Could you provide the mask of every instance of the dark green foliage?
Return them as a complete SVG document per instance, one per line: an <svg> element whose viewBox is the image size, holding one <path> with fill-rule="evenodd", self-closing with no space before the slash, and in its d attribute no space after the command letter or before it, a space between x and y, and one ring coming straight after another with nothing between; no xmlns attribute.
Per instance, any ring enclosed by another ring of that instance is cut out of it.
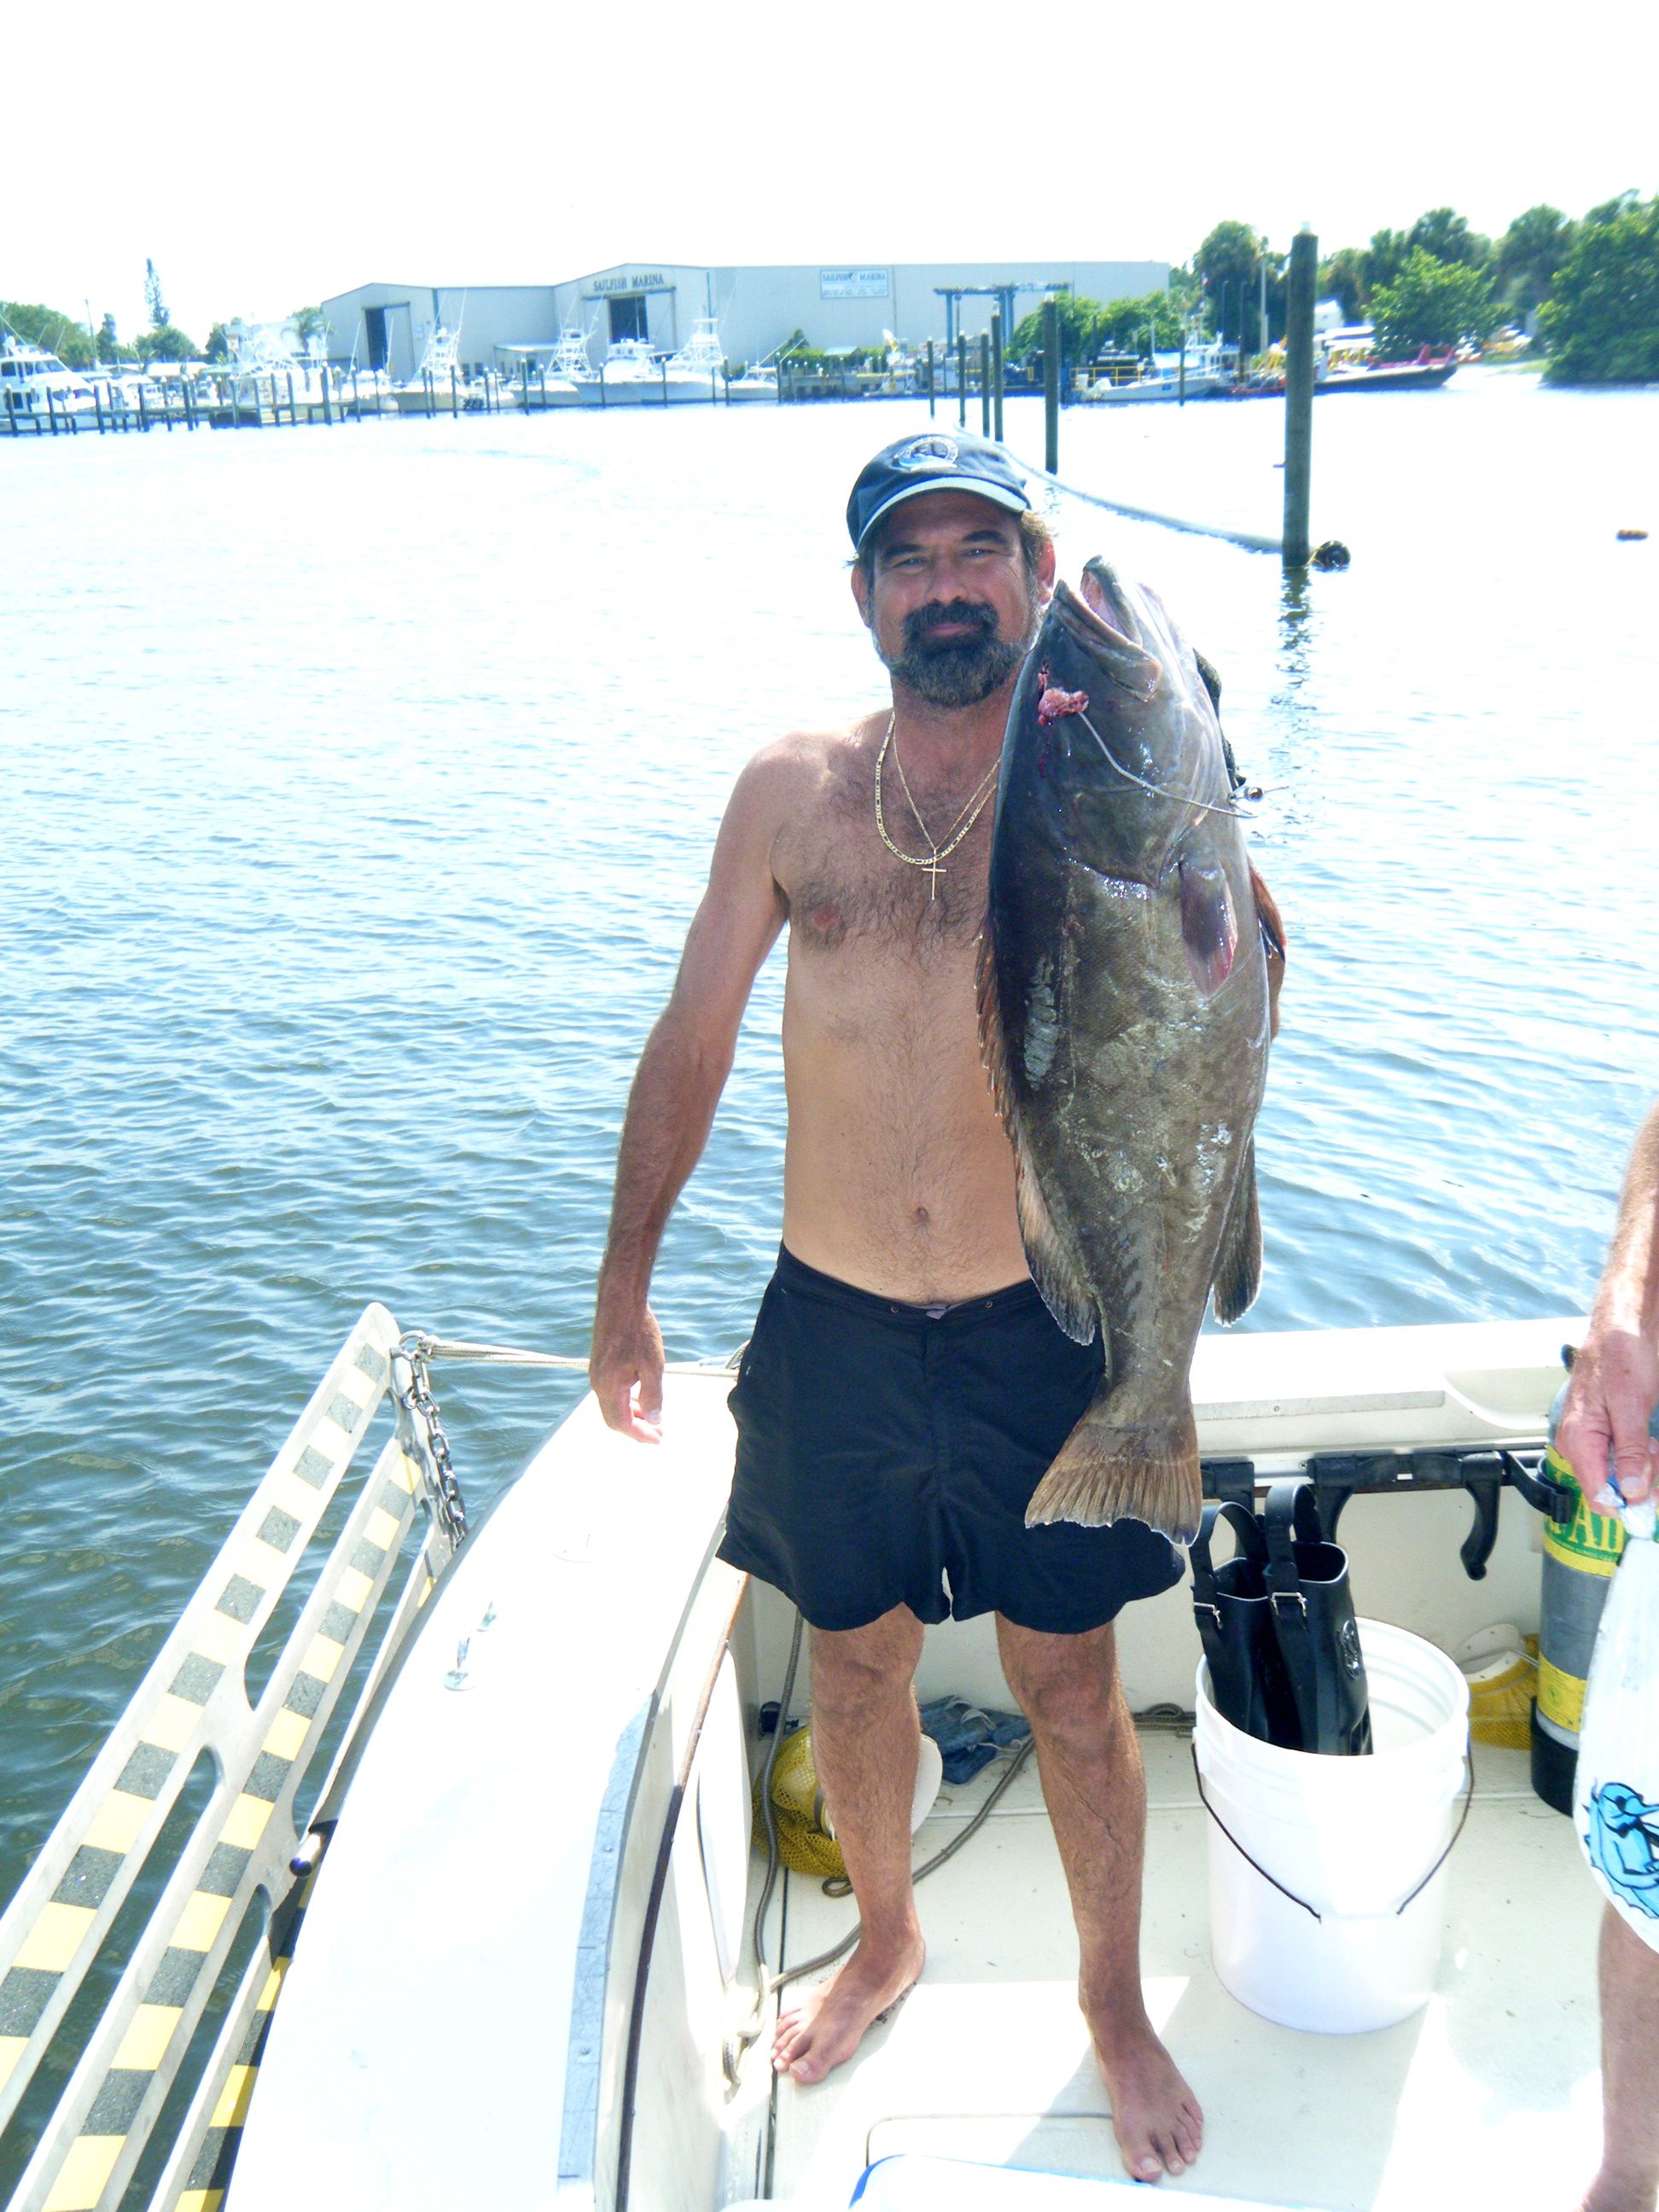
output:
<svg viewBox="0 0 1659 2212"><path fill-rule="evenodd" d="M198 349L185 332L167 322L141 335L136 342L137 353L142 361L158 360L177 362L198 358Z"/></svg>
<svg viewBox="0 0 1659 2212"><path fill-rule="evenodd" d="M1160 349L1179 347L1184 324L1180 301L1173 292L1160 290L1141 296L1124 298L1103 304L1084 297L1061 294L1057 299L1064 359L1069 366L1089 362L1105 350L1146 352L1150 331L1152 344ZM1010 361L1018 362L1040 353L1042 346L1042 316L1040 309L1021 318L1007 349Z"/></svg>
<svg viewBox="0 0 1659 2212"><path fill-rule="evenodd" d="M217 321L210 327L203 357L211 362L222 362L230 359L230 347L228 326L222 321Z"/></svg>
<svg viewBox="0 0 1659 2212"><path fill-rule="evenodd" d="M1502 315L1492 298L1490 283L1482 271L1469 265L1441 261L1418 246L1410 252L1394 283L1379 287L1371 296L1370 311L1376 331L1375 350L1380 359L1414 356L1421 348L1446 349L1467 340L1481 341L1497 327Z"/></svg>
<svg viewBox="0 0 1659 2212"><path fill-rule="evenodd" d="M1407 234L1383 228L1373 234L1369 245L1360 258L1367 297L1379 288L1392 283L1403 267L1411 249Z"/></svg>
<svg viewBox="0 0 1659 2212"><path fill-rule="evenodd" d="M0 329L8 329L26 343L57 355L69 368L85 368L93 363L93 344L86 328L70 317L40 303L0 301Z"/></svg>
<svg viewBox="0 0 1659 2212"><path fill-rule="evenodd" d="M1370 293L1365 272L1365 256L1361 249L1343 248L1320 264L1316 290L1321 299L1336 298L1341 307L1345 321L1353 324L1362 320Z"/></svg>
<svg viewBox="0 0 1659 2212"><path fill-rule="evenodd" d="M1553 296L1540 311L1540 322L1551 349L1546 375L1558 385L1659 381L1659 198L1643 204L1626 196L1591 214L1578 228L1555 281Z"/></svg>
<svg viewBox="0 0 1659 2212"><path fill-rule="evenodd" d="M1441 262L1484 270L1491 258L1491 241L1472 231L1466 219L1448 206L1428 210L1415 222L1407 239L1409 250L1420 250Z"/></svg>
<svg viewBox="0 0 1659 2212"><path fill-rule="evenodd" d="M1267 341L1259 330L1260 264L1267 252L1266 238L1243 222L1229 220L1217 224L1206 237L1194 258L1194 265L1203 282L1211 327L1223 338L1239 341L1253 350L1261 351ZM1277 261L1270 261L1270 301L1273 295Z"/></svg>
<svg viewBox="0 0 1659 2212"><path fill-rule="evenodd" d="M163 298L159 277L152 260L147 258L144 292L152 329L159 331L170 325L170 317Z"/></svg>
<svg viewBox="0 0 1659 2212"><path fill-rule="evenodd" d="M1555 207L1541 204L1525 211L1511 222L1495 248L1495 268L1498 285L1504 301L1516 316L1525 316L1550 293L1556 270L1562 265L1571 246L1577 227Z"/></svg>
<svg viewBox="0 0 1659 2212"><path fill-rule="evenodd" d="M308 349L310 341L313 337L326 338L329 332L328 320L319 306L307 306L295 311L291 318L301 352Z"/></svg>

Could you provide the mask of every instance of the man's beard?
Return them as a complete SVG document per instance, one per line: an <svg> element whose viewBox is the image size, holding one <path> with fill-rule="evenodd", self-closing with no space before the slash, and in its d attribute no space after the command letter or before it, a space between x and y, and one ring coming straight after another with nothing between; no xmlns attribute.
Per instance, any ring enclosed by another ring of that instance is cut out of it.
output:
<svg viewBox="0 0 1659 2212"><path fill-rule="evenodd" d="M1026 635L1016 642L999 637L997 611L988 605L959 600L947 604L933 603L911 611L904 619L902 652L894 659L881 655L893 676L928 703L949 708L977 705L1002 686L1018 668L1028 650L1036 613L1033 598ZM972 625L974 635L930 642L927 632L945 622Z"/></svg>

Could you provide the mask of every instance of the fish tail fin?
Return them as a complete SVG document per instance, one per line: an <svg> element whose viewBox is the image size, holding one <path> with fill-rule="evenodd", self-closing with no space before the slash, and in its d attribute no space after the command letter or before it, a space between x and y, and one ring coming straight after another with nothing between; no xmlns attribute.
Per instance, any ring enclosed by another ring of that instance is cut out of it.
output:
<svg viewBox="0 0 1659 2212"><path fill-rule="evenodd" d="M1091 1528L1121 1520L1139 1520L1177 1542L1187 1543L1197 1532L1201 1508L1201 1484L1196 1434L1190 1400L1186 1395L1162 1417L1127 1422L1114 1401L1118 1394L1106 1391L1090 1405L1040 1482L1026 1510L1027 1527L1068 1520Z"/></svg>

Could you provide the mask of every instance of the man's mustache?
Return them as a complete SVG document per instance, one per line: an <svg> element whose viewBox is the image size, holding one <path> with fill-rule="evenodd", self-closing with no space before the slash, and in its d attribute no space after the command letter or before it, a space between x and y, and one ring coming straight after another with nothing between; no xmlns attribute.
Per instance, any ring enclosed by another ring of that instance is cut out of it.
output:
<svg viewBox="0 0 1659 2212"><path fill-rule="evenodd" d="M999 628L996 610L987 605L960 599L949 603L931 603L910 612L904 617L903 634L907 652L958 652L996 636ZM929 633L945 623L969 627L975 635L966 637L954 637L934 645Z"/></svg>

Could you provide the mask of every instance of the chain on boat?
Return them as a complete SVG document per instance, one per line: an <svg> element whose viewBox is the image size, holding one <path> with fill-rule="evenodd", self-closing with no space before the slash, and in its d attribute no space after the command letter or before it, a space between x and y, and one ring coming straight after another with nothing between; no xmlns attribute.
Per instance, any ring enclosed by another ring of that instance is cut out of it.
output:
<svg viewBox="0 0 1659 2212"><path fill-rule="evenodd" d="M226 2187L251 2097L269 2020L341 1798L397 1660L436 1583L467 1539L468 1518L428 1370L444 1358L585 1370L584 1359L403 1333L385 1307L368 1306L283 1445L0 1921L0 2149L27 2155L8 2212L115 2212L142 2166L150 2212L207 2212ZM79 1994L111 1977L105 1942L135 1890L155 1887L152 1846L189 1818L188 1786L205 1763L210 1771L206 1802L179 1842L153 1905L91 2027L68 2033L81 2046L54 2104L48 2057ZM295 1592L326 1516L335 1534L258 1697L248 1690L248 1665L285 1594ZM393 1429L349 1496L354 1458L386 1400ZM216 2036L190 2088L184 2070L210 2003L224 2007ZM325 1749L331 1756L315 1799L301 1796ZM419 1525L415 1555L397 1580L407 1540ZM174 2131L171 2114L188 2089L189 2104ZM156 2128L169 2104L167 2142Z"/></svg>

